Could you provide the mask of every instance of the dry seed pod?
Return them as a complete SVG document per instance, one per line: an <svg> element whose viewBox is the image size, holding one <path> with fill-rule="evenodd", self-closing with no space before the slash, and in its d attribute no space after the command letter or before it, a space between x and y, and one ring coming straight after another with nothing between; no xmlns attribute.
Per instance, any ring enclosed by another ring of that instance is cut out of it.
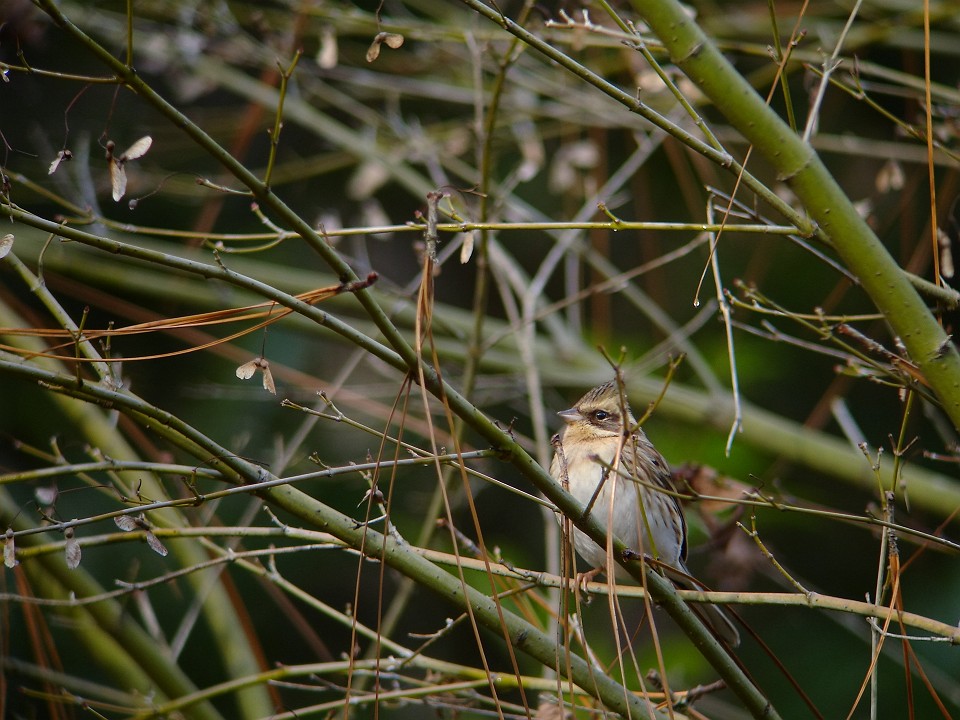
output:
<svg viewBox="0 0 960 720"><path fill-rule="evenodd" d="M135 517L127 515L119 516L114 518L116 526L125 532L136 530L143 530L145 539L149 547L160 556L164 557L168 554L168 550L151 530L151 527L142 514Z"/></svg>
<svg viewBox="0 0 960 720"><path fill-rule="evenodd" d="M168 554L168 550L152 531L148 530L145 530L145 538L148 545L153 551L162 557L164 557Z"/></svg>
<svg viewBox="0 0 960 720"><path fill-rule="evenodd" d="M54 504L58 496L58 490L56 485L40 485L35 488L34 493L34 497L39 504L43 506L50 506Z"/></svg>
<svg viewBox="0 0 960 720"><path fill-rule="evenodd" d="M316 60L317 65L323 69L330 69L336 67L338 63L338 45L336 33L332 26L327 25L322 29L320 37L320 45L317 53Z"/></svg>
<svg viewBox="0 0 960 720"><path fill-rule="evenodd" d="M58 152L57 157L51 163L48 170L48 174L53 174L57 169L61 163L72 160L73 156L71 151L66 149Z"/></svg>
<svg viewBox="0 0 960 720"><path fill-rule="evenodd" d="M9 568L14 568L18 563L16 556L14 532L9 526L5 532L3 553L4 561L4 565Z"/></svg>
<svg viewBox="0 0 960 720"><path fill-rule="evenodd" d="M276 395L276 389L268 361L262 357L258 357L238 367L236 371L236 376L241 379L246 380L251 378L257 371L261 372L263 376L262 380L264 389L268 390L272 394Z"/></svg>
<svg viewBox="0 0 960 720"><path fill-rule="evenodd" d="M375 37L366 54L366 59L369 64L374 61L379 57L381 44L385 44L392 49L398 49L404 44L404 37L399 34L380 32Z"/></svg>
<svg viewBox="0 0 960 720"><path fill-rule="evenodd" d="M466 264L471 258L474 248L474 234L472 231L464 234L463 242L461 246L460 259L460 264Z"/></svg>
<svg viewBox="0 0 960 720"><path fill-rule="evenodd" d="M875 181L875 185L878 192L884 194L889 192L901 190L905 182L905 177L901 166L896 160L892 159L887 161L878 173Z"/></svg>
<svg viewBox="0 0 960 720"><path fill-rule="evenodd" d="M64 530L64 536L66 541L65 548L65 559L68 568L75 569L79 566L81 559L81 549L78 541L75 537L73 527L69 527Z"/></svg>
<svg viewBox="0 0 960 720"><path fill-rule="evenodd" d="M113 201L119 201L124 195L126 191L127 179L124 166L128 161L143 157L152 145L152 137L144 136L136 141L123 153L119 155L114 155L115 145L112 140L106 143L106 155L109 165L111 180Z"/></svg>

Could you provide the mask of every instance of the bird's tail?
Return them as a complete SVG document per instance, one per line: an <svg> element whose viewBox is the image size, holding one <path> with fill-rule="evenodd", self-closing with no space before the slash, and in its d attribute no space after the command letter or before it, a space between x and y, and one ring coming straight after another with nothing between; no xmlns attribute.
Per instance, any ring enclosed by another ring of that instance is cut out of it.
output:
<svg viewBox="0 0 960 720"><path fill-rule="evenodd" d="M721 608L716 605L705 603L693 603L689 606L698 616L714 633L717 637L732 647L737 647L740 642L739 632L728 615ZM679 569L663 565L664 573L678 588L701 591L708 589L688 573L685 568Z"/></svg>

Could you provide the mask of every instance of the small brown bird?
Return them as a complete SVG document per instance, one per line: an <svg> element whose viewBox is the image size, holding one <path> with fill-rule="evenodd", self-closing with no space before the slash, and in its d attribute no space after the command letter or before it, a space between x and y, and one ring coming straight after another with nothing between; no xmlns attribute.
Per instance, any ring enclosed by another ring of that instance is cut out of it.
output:
<svg viewBox="0 0 960 720"><path fill-rule="evenodd" d="M608 382L589 391L571 408L558 413L566 424L555 440L556 451L551 467L551 475L596 516L607 529L632 549L657 560L674 583L688 589L701 589L685 568L687 549L685 519L678 499L669 493L674 491L668 464L640 429L630 432L636 423L615 382ZM579 529L573 529L576 552L598 572L607 568L607 551ZM716 606L704 605L695 608L720 637L735 647L739 642L739 634L725 614ZM631 578L623 568L615 563L615 576L619 581Z"/></svg>

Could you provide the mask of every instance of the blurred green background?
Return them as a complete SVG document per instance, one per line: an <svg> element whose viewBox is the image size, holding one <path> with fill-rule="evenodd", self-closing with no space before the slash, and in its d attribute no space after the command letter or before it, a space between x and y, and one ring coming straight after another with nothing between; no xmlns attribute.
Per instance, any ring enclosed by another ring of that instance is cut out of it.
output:
<svg viewBox="0 0 960 720"><path fill-rule="evenodd" d="M134 9L135 65L140 76L260 177L269 161L280 73L303 50L288 85L271 187L306 222L323 229L360 277L377 271L376 297L411 341L423 234L402 226L420 221L431 187L449 193L442 205L466 221L535 223L609 219L595 208L600 200L622 221L704 223L709 192L731 193L737 179L453 1L373 3L137 2ZM728 453L730 368L705 241L675 260L670 254L699 236L692 227L620 230L499 229L473 238L490 249L458 262L463 233L443 233L433 325L445 378L457 388L475 374L472 402L512 431L541 462L548 462L556 412L613 374L597 347L623 359L635 411L655 398L670 355L690 352L645 430L672 464L699 463L787 503L860 515L880 502L866 457L858 471L812 465L775 440L764 424L770 415L796 428L847 441L847 459L860 455L835 418L845 410L889 473L892 443L906 427L906 487L923 472L953 491L907 507L899 493L896 522L955 539L956 433L933 406L918 398L906 419L901 388L846 373L852 354L828 337L795 320L733 308L736 369L747 416ZM275 230L240 197L198 183L240 186L142 98L109 82L106 68L28 2L8 1L0 11L0 62L8 64L0 108L6 198L34 214L162 252L225 266L294 294L338 282L312 250L295 237L271 245ZM379 431L398 429L391 411L403 376L322 327L291 316L217 350L122 364L124 387L192 425L229 450L284 476L344 465L379 456L378 436L279 406L283 397L311 407L325 390L346 415ZM869 2L861 8L843 46L835 80L863 96L828 87L811 142L894 256L911 272L932 279L927 148L907 131L924 125L922 17L920 3ZM17 224L14 251L42 280L71 316L92 329L241 306L261 300L232 287L57 239ZM869 717L867 702L852 707L870 664L869 625L857 616L769 605L738 610L826 717ZM874 595L881 542L878 527L749 506L741 517L788 572L810 590L855 600ZM866 297L825 260L782 235L736 232L724 231L716 254L724 288L737 298L740 279L792 314L852 316L876 312ZM230 567L220 578L264 667L342 659L355 641L362 656L371 643L251 573ZM569 8L533 8L525 26L694 134L696 127L599 7ZM0 473L89 459L89 439L41 386L0 374ZM901 643L889 638L878 668L881 717L932 717L960 712L960 658L949 644L911 641L908 682ZM958 16L955 3L930 3L937 218L947 247L957 183ZM40 668L59 666L38 649L37 624L10 595L25 592L7 569L3 609L4 703L12 718L81 711L48 701ZM556 550L546 533L552 522L535 504L475 478L471 485L487 548L520 568L545 569ZM770 12L766 4L695 2L690 11L761 94L769 93L775 70ZM691 508L691 569L712 587L753 592L791 590L739 528L712 535ZM799 41L770 102L804 126L825 54L832 51L850 11L849 3L808 4ZM905 609L956 625L960 579L955 551L900 536ZM354 554L328 550L277 557L281 575L338 611L354 604L358 562ZM112 542L83 549L82 567L103 585L155 577L173 567L142 544ZM437 518L424 516L438 485L432 467L383 472L393 485L391 518L409 542ZM61 477L51 520L82 518L118 508L107 473ZM119 58L126 52L127 20L123 3L61 3L62 12ZM128 691L93 662L64 615L51 611L45 626L66 676ZM747 637L737 656L785 717L812 716L756 640ZM194 606L195 592L172 580L150 591L148 601L123 600L125 611L143 621L144 603L155 613L155 633L170 639ZM202 618L189 631L178 662L199 688L231 677ZM712 681L711 668L659 612L667 669L673 689ZM239 496L182 512L193 526L273 526L256 497ZM27 285L2 266L3 325L55 326ZM356 617L371 627L402 583L397 574L363 562ZM454 610L439 598L417 589L392 637L415 647L408 633L435 633ZM299 489L359 519L368 480L355 474L302 483ZM744 159L743 139L682 79L650 37L650 48L732 155ZM105 141L124 149L146 134L154 140L146 156L126 163L127 198L112 201ZM111 352L130 358L174 352L199 341L155 333L112 339ZM117 428L144 460L199 463L122 417ZM3 522L43 523L35 503L36 482L8 482ZM606 664L615 659L606 604L598 597L584 612L593 647ZM439 659L476 665L476 642L465 623L429 649ZM236 366L263 353L269 360L279 393L236 378ZM376 332L353 297L343 294L319 307L369 334ZM663 258L650 272L578 298L575 293L605 280L591 256L624 274ZM277 712L338 697L333 686L320 693L273 689ZM424 411L415 388L404 438L426 449ZM533 491L508 464L490 458L470 465L508 484ZM696 706L708 717L745 717L728 694L719 693ZM458 477L450 482L456 527L476 541ZM740 191L750 224L785 222L772 209ZM897 348L881 318L851 323L893 352ZM640 670L658 666L645 622L634 644ZM781 41L790 36L800 3L773 5ZM510 669L503 643L487 633L484 645L490 668ZM404 35L403 47L364 57L380 31ZM214 701L224 717L258 716L231 695ZM379 709L391 717L424 717L425 705L396 703ZM748 169L790 200L760 158L751 156ZM452 450L445 420L434 406L439 445ZM642 606L626 600L627 627L641 624ZM116 531L106 520L78 529L78 536ZM485 272L489 298L477 308L475 286ZM46 171L61 148L74 154L51 175ZM163 481L171 497L186 492L179 477ZM546 274L541 293L525 297L538 271ZM768 335L773 327L805 344L780 343ZM476 315L484 316L479 351L472 348ZM889 359L853 342L850 346L882 365ZM436 532L431 546L449 551L446 532ZM266 547L269 541L248 537L237 548ZM517 2L499 4L511 18L523 10ZM467 431L463 449L485 448ZM526 301L535 323L516 320ZM613 3L623 17L634 18L629 3ZM539 675L537 664L521 658L523 672ZM714 194L718 219L726 202ZM489 593L485 577L470 580Z"/></svg>

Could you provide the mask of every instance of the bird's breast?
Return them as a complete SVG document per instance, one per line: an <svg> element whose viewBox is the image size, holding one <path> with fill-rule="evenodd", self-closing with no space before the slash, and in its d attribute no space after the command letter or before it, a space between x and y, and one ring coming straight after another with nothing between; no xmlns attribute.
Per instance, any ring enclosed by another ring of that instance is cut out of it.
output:
<svg viewBox="0 0 960 720"><path fill-rule="evenodd" d="M582 504L587 505L595 518L627 543L636 546L637 534L637 485L618 474L626 470L617 461L620 445L619 438L613 438L608 441L585 443L563 443L563 450L570 493Z"/></svg>

